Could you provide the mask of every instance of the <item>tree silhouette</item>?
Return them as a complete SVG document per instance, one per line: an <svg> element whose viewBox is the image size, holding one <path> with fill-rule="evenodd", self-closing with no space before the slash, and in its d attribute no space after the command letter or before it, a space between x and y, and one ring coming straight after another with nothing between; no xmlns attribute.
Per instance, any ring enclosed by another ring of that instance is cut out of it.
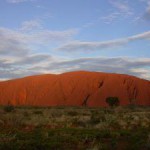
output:
<svg viewBox="0 0 150 150"><path fill-rule="evenodd" d="M106 99L106 103L111 107L120 105L119 104L119 98L117 97L107 97Z"/></svg>

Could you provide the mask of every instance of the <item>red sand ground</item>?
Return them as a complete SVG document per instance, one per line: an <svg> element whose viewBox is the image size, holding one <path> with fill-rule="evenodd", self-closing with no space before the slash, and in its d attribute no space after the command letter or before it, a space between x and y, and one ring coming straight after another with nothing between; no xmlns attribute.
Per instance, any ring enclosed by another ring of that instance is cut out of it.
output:
<svg viewBox="0 0 150 150"><path fill-rule="evenodd" d="M135 103L139 105L150 105L150 81L141 79L131 76L127 75L113 74L93 72L77 71L79 72L73 72L56 75L48 74L50 75L44 75L32 76L13 80L0 82L0 104L3 105L10 103L14 105L28 105L51 106L66 105L73 106L71 105L82 106L85 102L89 106L104 106L108 105L105 102L106 97L112 97L114 96L120 98L120 105L125 105L130 103L130 100L135 99L136 101Z"/></svg>

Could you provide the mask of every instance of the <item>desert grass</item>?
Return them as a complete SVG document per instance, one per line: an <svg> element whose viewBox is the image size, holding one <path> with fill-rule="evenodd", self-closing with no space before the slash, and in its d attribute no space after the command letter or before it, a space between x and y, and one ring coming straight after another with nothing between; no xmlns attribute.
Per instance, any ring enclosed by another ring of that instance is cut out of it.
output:
<svg viewBox="0 0 150 150"><path fill-rule="evenodd" d="M125 149L136 150L146 150L150 149L150 107L121 107L121 106L114 108L99 108L77 107L22 107L14 107L13 111L8 111L4 106L0 108L0 150L7 149L16 149L20 150L25 149L31 149L35 150L42 149L42 150L46 149L69 149L76 150L80 149L95 150Z"/></svg>

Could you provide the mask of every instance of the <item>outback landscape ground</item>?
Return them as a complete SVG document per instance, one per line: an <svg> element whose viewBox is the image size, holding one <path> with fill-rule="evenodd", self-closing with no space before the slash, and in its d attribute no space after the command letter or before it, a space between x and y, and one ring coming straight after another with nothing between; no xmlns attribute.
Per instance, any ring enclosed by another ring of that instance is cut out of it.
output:
<svg viewBox="0 0 150 150"><path fill-rule="evenodd" d="M38 107L28 106L16 107L9 105L11 106L1 106L0 111L0 150L150 150L150 107L142 106L129 106L123 107L119 106L114 108L105 108L71 107Z"/></svg>

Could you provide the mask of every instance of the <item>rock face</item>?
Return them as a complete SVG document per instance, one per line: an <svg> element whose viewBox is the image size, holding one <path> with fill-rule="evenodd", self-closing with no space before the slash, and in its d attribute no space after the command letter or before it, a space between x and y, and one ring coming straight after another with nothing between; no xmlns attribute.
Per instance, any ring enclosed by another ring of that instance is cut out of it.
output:
<svg viewBox="0 0 150 150"><path fill-rule="evenodd" d="M119 98L121 105L125 105L129 104L131 100L134 100L136 104L141 105L150 105L150 81L145 80L134 77L133 76L117 74L110 74L106 73L92 72L79 71L77 72L73 72L56 75L48 74L50 75L44 75L32 76L19 79L12 80L0 82L0 105L6 105L10 103L14 105L26 105L49 106L56 106L61 105L66 106L64 105L71 106L80 106L84 105L91 106L105 106L107 105L105 101L106 97L112 97L114 96Z"/></svg>

